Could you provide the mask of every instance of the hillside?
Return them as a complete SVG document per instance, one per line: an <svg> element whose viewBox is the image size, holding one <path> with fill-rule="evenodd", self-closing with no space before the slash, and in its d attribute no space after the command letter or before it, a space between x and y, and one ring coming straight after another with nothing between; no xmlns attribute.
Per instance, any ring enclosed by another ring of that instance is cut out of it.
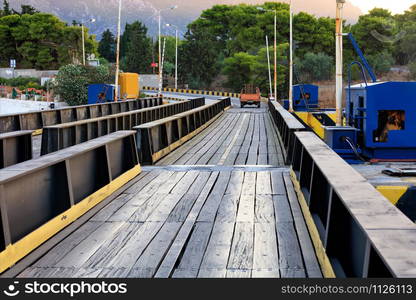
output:
<svg viewBox="0 0 416 300"><path fill-rule="evenodd" d="M148 27L151 35L157 34L157 17L154 15L157 9L169 7L173 3L178 5L178 9L173 12L168 11L164 12L164 23L170 23L178 25L181 29L182 33L186 30L186 25L196 19L204 9L207 9L216 4L237 4L241 3L258 4L266 2L262 0L253 0L249 1L239 0L208 0L200 1L179 0L175 1L165 0L123 0L123 23L141 19ZM41 11L52 13L69 23L73 20L80 21L95 18L97 22L89 26L92 32L100 37L101 33L108 27L114 32L116 32L118 0L73 0L69 1L55 0L11 0L10 5L17 10L21 4L29 4ZM333 16L334 12L334 0L316 0L312 1L302 0L294 1L295 11L305 11L320 16ZM357 7L347 4L345 11L346 18L351 22L355 22L358 18L361 12Z"/></svg>

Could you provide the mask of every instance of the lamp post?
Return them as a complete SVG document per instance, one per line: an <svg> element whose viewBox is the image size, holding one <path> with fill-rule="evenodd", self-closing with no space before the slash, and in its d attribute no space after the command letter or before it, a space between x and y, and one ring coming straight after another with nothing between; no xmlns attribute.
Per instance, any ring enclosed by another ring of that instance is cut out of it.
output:
<svg viewBox="0 0 416 300"><path fill-rule="evenodd" d="M175 25L170 24L166 24L167 27L174 27L175 29L175 88L177 91L178 87L178 27Z"/></svg>
<svg viewBox="0 0 416 300"><path fill-rule="evenodd" d="M292 4L292 0L290 0L290 11L289 9L290 17L290 40L289 45L290 49L289 70L289 111L292 112L294 111L293 106L293 56L293 17Z"/></svg>
<svg viewBox="0 0 416 300"><path fill-rule="evenodd" d="M343 7L346 1L344 0L336 0L336 7L337 5L336 13L336 126L342 126L342 107L343 85L343 18L342 13Z"/></svg>
<svg viewBox="0 0 416 300"><path fill-rule="evenodd" d="M161 12L165 10L173 10L177 8L179 6L175 5L168 8L159 10L157 11L158 15L158 39L159 61L158 59L159 66L158 64L159 70L159 95L163 94L162 93L163 79L163 71L161 67L162 60L161 62L162 56L161 58L162 55L161 50L162 52L161 43Z"/></svg>
<svg viewBox="0 0 416 300"><path fill-rule="evenodd" d="M84 67L86 63L85 56L86 58L85 51L85 41L84 24L87 23L94 23L96 20L93 18L91 19L90 20L86 22L82 22L81 26L82 28L82 45L83 61L83 62Z"/></svg>
<svg viewBox="0 0 416 300"><path fill-rule="evenodd" d="M277 10L269 10L265 9L262 7L257 7L258 10L270 12L274 12L274 99L277 100Z"/></svg>
<svg viewBox="0 0 416 300"><path fill-rule="evenodd" d="M117 34L117 38L116 57L116 65L115 84L115 93L114 100L117 101L118 101L118 94L119 86L118 88L119 80L119 65L120 59L119 55L120 49L120 45L121 25L121 14L122 0L119 0L118 22L118 24L117 28L118 28Z"/></svg>
<svg viewBox="0 0 416 300"><path fill-rule="evenodd" d="M267 53L268 69L269 82L270 90L270 97L273 97L272 78L271 80L270 60L269 47L268 37L266 34L266 47Z"/></svg>

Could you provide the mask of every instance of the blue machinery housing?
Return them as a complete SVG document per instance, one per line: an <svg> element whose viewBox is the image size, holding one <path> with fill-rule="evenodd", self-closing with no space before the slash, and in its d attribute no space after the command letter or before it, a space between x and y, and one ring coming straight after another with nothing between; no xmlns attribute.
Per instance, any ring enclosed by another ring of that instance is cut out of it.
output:
<svg viewBox="0 0 416 300"><path fill-rule="evenodd" d="M356 129L357 137L356 141L365 157L376 159L416 159L416 140L414 136L416 129L416 104L413 100L416 94L416 82L386 82L382 83L377 83L361 84L353 86L347 89L346 121L348 125Z"/></svg>
<svg viewBox="0 0 416 300"><path fill-rule="evenodd" d="M315 85L306 84L293 85L293 105L295 111L307 111L317 109L319 108L318 99L319 101L319 87ZM284 100L284 108L289 110L289 100Z"/></svg>

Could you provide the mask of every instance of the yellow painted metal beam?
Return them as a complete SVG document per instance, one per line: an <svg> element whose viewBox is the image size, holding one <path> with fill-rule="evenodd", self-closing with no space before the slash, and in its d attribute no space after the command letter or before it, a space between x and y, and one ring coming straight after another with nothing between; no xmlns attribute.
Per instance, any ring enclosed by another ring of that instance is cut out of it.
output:
<svg viewBox="0 0 416 300"><path fill-rule="evenodd" d="M311 214L305 198L301 190L300 185L293 170L291 170L291 178L294 185L297 196L308 228L315 250L324 278L335 278L336 276L331 263L326 253L326 250L322 242L317 228Z"/></svg>
<svg viewBox="0 0 416 300"><path fill-rule="evenodd" d="M393 204L397 205L398 202L407 191L408 190L408 186L377 186L376 189Z"/></svg>

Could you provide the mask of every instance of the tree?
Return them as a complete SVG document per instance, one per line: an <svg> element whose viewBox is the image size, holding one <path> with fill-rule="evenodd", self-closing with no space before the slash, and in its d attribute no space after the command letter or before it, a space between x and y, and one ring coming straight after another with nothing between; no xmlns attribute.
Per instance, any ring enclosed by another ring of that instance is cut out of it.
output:
<svg viewBox="0 0 416 300"><path fill-rule="evenodd" d="M216 5L202 13L200 18L188 25L188 31L183 42L183 50L186 54L181 56L182 64L188 74L182 77L190 83L191 80L207 87L223 68L224 59L230 58L239 53L246 53L253 56L258 56L260 50L264 47L265 35L269 35L269 40L274 39L274 15L276 10L277 18L277 44L282 45L288 42L289 36L289 5L285 3L266 2L260 7L264 8L260 11L256 6L243 4L239 5ZM296 55L302 59L307 52L322 52L329 56L334 56L335 40L335 20L330 18L318 18L303 12L296 15L294 19L294 35ZM188 67L196 63L201 71ZM194 59L196 53L202 59ZM283 87L287 83L281 83ZM228 64L233 61L227 61Z"/></svg>
<svg viewBox="0 0 416 300"><path fill-rule="evenodd" d="M277 46L277 52L278 53L277 60L278 63L277 68L277 82L278 96L282 98L288 98L288 75L289 71L288 64L288 57L289 43L284 43ZM254 84L261 89L262 94L266 95L270 93L270 84L268 76L269 68L267 60L267 48L265 47L260 49L256 57L256 61L254 67ZM273 93L274 91L274 80L273 76L274 68L273 64L270 64L270 69L272 76L272 81ZM273 53L273 47L269 48L270 53Z"/></svg>
<svg viewBox="0 0 416 300"><path fill-rule="evenodd" d="M228 79L226 85L236 91L241 89L244 84L254 84L254 73L255 67L256 57L247 53L241 52L233 55L232 57L225 59L223 73L228 76Z"/></svg>
<svg viewBox="0 0 416 300"><path fill-rule="evenodd" d="M29 5L21 5L21 12L22 16L24 14L28 14L32 15L36 13L38 13L40 12L33 7Z"/></svg>
<svg viewBox="0 0 416 300"><path fill-rule="evenodd" d="M62 98L65 101L72 106L87 104L88 96L88 85L98 83L114 83L114 73L107 66L91 67L80 65L67 65L60 68L55 82L55 90Z"/></svg>
<svg viewBox="0 0 416 300"><path fill-rule="evenodd" d="M152 57L152 48L151 39L147 35L147 27L139 21L137 21L131 24L126 24L125 31L122 36L121 41L122 41L121 56L124 58L122 62L122 70L129 72L142 73L146 73L150 72Z"/></svg>
<svg viewBox="0 0 416 300"><path fill-rule="evenodd" d="M334 62L332 57L325 54L321 52L317 54L309 52L307 52L302 60L297 59L296 64L296 72L301 75L299 79L303 82L309 82L326 80L330 80L334 72Z"/></svg>
<svg viewBox="0 0 416 300"><path fill-rule="evenodd" d="M384 52L376 53L378 54L368 56L367 58L374 71L378 74L382 74L386 73L391 70L391 68L395 62L393 57L392 54L387 51L382 51Z"/></svg>
<svg viewBox="0 0 416 300"><path fill-rule="evenodd" d="M188 31L185 35L186 42L182 44L179 50L180 55L179 64L179 75L182 82L187 82L190 86L190 88L208 88L214 77L218 75L222 69L221 62L221 52L218 52L217 48L219 41L215 39L208 33L204 31L199 30L195 32Z"/></svg>
<svg viewBox="0 0 416 300"><path fill-rule="evenodd" d="M64 64L73 63L78 63L82 61L82 50L81 27L69 26L53 15L44 13L34 13L32 14L14 14L6 16L0 18L0 66L8 66L10 57L16 59L19 67L27 68L50 69L55 69ZM97 44L95 40L95 36L88 34L88 30L86 27L85 32L85 39L86 53L97 53ZM27 8L25 12L32 12L32 8Z"/></svg>
<svg viewBox="0 0 416 300"><path fill-rule="evenodd" d="M395 25L393 16L388 10L375 8L367 14L360 17L358 23L352 26L352 32L366 55L372 55L378 53L382 49L392 53L394 46L394 40L391 39L398 33L398 29Z"/></svg>
<svg viewBox="0 0 416 300"><path fill-rule="evenodd" d="M112 32L108 29L103 33L101 41L99 42L98 51L101 57L105 58L107 61L111 62L115 62L116 58L115 55L116 41L115 37Z"/></svg>

